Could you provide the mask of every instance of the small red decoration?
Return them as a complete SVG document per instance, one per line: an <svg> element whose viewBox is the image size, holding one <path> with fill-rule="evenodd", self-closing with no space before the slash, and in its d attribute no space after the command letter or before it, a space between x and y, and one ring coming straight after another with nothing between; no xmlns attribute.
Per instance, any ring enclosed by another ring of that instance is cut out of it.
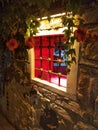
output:
<svg viewBox="0 0 98 130"><path fill-rule="evenodd" d="M82 43L86 41L86 38L89 33L89 32L86 28L80 27L79 26L77 30L75 30L74 35L76 38L78 42Z"/></svg>
<svg viewBox="0 0 98 130"><path fill-rule="evenodd" d="M6 44L6 45L10 51L12 51L18 47L18 43L16 39L13 38L9 40Z"/></svg>
<svg viewBox="0 0 98 130"><path fill-rule="evenodd" d="M92 34L88 31L89 30L83 27L81 27L79 26L77 30L74 31L74 36L77 40L79 43L88 42L86 41L95 42L98 40L98 36L96 34Z"/></svg>

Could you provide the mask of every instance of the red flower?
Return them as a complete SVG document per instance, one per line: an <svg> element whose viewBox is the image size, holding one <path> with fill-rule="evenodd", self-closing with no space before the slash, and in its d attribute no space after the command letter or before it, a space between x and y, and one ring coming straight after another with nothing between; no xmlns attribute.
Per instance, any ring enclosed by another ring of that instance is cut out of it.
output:
<svg viewBox="0 0 98 130"><path fill-rule="evenodd" d="M76 38L78 42L81 42L79 43L85 42L86 38L86 34L87 36L89 34L88 30L82 27L78 27L78 30L75 30L74 35Z"/></svg>
<svg viewBox="0 0 98 130"><path fill-rule="evenodd" d="M6 45L10 51L12 51L18 47L18 43L16 39L13 38L9 40L6 44Z"/></svg>
<svg viewBox="0 0 98 130"><path fill-rule="evenodd" d="M25 45L29 47L29 48L33 48L34 46L34 41L33 37L28 37L30 38L26 38L25 41Z"/></svg>

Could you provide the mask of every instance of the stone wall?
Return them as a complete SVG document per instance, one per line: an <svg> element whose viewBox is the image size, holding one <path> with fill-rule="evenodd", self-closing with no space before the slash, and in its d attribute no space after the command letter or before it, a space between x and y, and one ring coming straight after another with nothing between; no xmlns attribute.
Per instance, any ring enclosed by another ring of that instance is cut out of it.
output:
<svg viewBox="0 0 98 130"><path fill-rule="evenodd" d="M3 113L9 122L14 126L15 130L34 130L35 127L39 128L39 130L42 130L40 124L40 117L42 114L42 112L45 108L48 103L48 107L53 109L56 113L58 118L59 125L57 129L55 130L97 130L98 128L98 114L97 109L98 111L98 104L97 106L98 100L98 99L96 99L95 112L92 112L91 109L81 109L81 107L77 101L76 99L72 98L72 96L65 94L60 93L60 89L59 91L52 91L48 88L49 86L43 84L35 81L32 81L32 84L38 86L37 91L38 89L39 94L37 98L37 104L32 106L29 95L28 95L30 90L30 86L20 86L17 84L13 83L7 86L5 94L5 96L0 99L0 107L2 107L2 109Z"/></svg>
<svg viewBox="0 0 98 130"><path fill-rule="evenodd" d="M29 85L22 86L17 83L14 81L11 82L13 83L9 83L11 84L5 86L5 92L4 96L0 98L0 111L1 109L4 116L8 121L9 122L10 122L15 129L16 130L33 130L33 128L38 127L37 118L36 119L36 114L35 110L33 106L31 106L30 101L29 90L30 92L30 85L28 86Z"/></svg>
<svg viewBox="0 0 98 130"><path fill-rule="evenodd" d="M37 88L38 92L37 102L36 104L32 106L30 99L29 93L31 86L21 86L14 82L11 84L6 86L5 96L0 99L0 106L2 109L2 111L5 116L10 123L14 126L15 130L34 130L35 127L40 129L37 130L42 130L40 124L40 118L43 112L42 112L45 108L47 104L48 106L48 107L53 109L56 112L58 120L59 125L57 129L55 130L97 130L98 128L98 114L97 109L98 111L98 104L97 106L98 100L98 99L96 99L95 112L90 109L81 109L81 107L77 100L71 96L65 93L66 94L62 94L62 92L49 89L49 86L43 84L36 81L32 81L32 85L36 85L39 87Z"/></svg>
<svg viewBox="0 0 98 130"><path fill-rule="evenodd" d="M88 110L92 111L93 117L92 123L96 126L98 127L97 123L98 123L98 104L98 39L96 42L92 43L84 43L80 45L79 62L78 82L77 91L77 97L78 103L79 103L82 110ZM96 34L98 37L98 14L97 16L98 8L98 2L92 2L89 6L88 8L84 9L84 12L83 17L85 21L85 27L88 28L93 35ZM88 115L87 111L85 114Z"/></svg>
<svg viewBox="0 0 98 130"><path fill-rule="evenodd" d="M59 93L55 91L54 92L50 90L48 86L44 84L40 83L36 81L33 81L33 84L38 86L38 89L42 96L41 97L41 105L42 103L45 108L45 104L48 104L49 107L56 111L58 117L59 125L58 129L55 130L81 130L79 129L84 130L97 130L98 128L98 121L97 119L98 117L94 115L96 114L94 113L90 110L92 109L81 109L81 107L77 101L71 98L71 96L68 96L65 92L65 95L60 94L60 91ZM37 114L40 116L41 115L37 110ZM97 112L96 115L97 114L98 114Z"/></svg>
<svg viewBox="0 0 98 130"><path fill-rule="evenodd" d="M82 108L86 108L85 109L90 107L90 110L91 108L94 112L96 106L95 105L96 99L98 96L98 37L96 41L92 43L84 43L80 45L79 62L78 83L77 97L80 104ZM85 21L85 27L88 28L93 35L96 34L98 36L98 14L97 16L98 8L98 3L94 3L94 1L90 6L90 7L84 10L84 14L83 17Z"/></svg>

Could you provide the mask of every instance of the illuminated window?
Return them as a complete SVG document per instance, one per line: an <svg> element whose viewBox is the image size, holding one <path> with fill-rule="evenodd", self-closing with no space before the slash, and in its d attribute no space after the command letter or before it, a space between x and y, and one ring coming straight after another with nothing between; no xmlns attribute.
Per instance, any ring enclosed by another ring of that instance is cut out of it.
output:
<svg viewBox="0 0 98 130"><path fill-rule="evenodd" d="M64 47L64 38L63 34L57 34L55 35L38 36L36 36L34 37L35 41L34 54L35 52L35 77L49 82L55 84L59 86L66 87L66 67L65 60L67 60L67 56L65 59L64 54L66 50Z"/></svg>

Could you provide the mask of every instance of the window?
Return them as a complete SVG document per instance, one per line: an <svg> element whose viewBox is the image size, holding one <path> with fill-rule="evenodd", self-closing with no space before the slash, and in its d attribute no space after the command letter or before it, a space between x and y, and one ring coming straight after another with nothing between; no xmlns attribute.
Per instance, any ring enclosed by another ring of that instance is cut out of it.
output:
<svg viewBox="0 0 98 130"><path fill-rule="evenodd" d="M59 86L66 87L66 67L65 60L67 60L67 56L65 59L64 54L66 50L64 47L64 35L62 34L57 34L55 35L38 36L36 36L34 37L35 41L34 54L35 52L35 77L37 77L38 78L49 82L55 84Z"/></svg>

